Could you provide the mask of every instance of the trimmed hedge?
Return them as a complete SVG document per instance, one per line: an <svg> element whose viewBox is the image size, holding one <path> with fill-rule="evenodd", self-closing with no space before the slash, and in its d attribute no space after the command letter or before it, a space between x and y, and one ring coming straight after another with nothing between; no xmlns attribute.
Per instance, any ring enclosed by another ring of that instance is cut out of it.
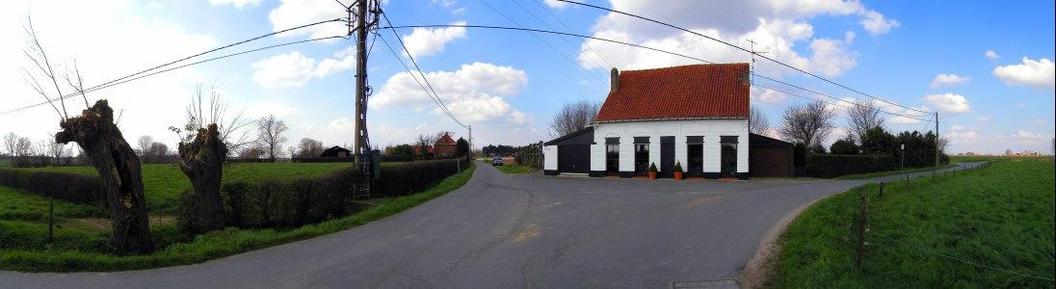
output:
<svg viewBox="0 0 1056 289"><path fill-rule="evenodd" d="M826 155L808 155L806 158L806 165L801 171L804 176L824 178L832 178L847 175L877 172L883 171L896 170L900 168L900 163L897 157L885 155Z"/></svg>
<svg viewBox="0 0 1056 289"><path fill-rule="evenodd" d="M384 196L400 196L412 194L429 188L438 183L445 178L458 173L460 168L465 171L469 164L467 160L463 158L455 159L420 161L402 163L391 165L385 165L381 167L381 178L375 181L374 189L379 192Z"/></svg>
<svg viewBox="0 0 1056 289"><path fill-rule="evenodd" d="M358 206L350 202L351 194L360 175L353 169L342 169L322 177L314 178L301 178L289 181L279 181L273 180L250 182L238 180L224 182L221 188L221 198L224 204L226 226L246 228L296 227L350 214L358 210ZM185 230L193 230L194 224L198 219L196 212L197 201L194 192L186 192L181 203L179 220Z"/></svg>
<svg viewBox="0 0 1056 289"><path fill-rule="evenodd" d="M0 185L21 189L25 191L75 203L97 205L105 205L105 197L99 177L67 173L31 171L12 169L0 169Z"/></svg>

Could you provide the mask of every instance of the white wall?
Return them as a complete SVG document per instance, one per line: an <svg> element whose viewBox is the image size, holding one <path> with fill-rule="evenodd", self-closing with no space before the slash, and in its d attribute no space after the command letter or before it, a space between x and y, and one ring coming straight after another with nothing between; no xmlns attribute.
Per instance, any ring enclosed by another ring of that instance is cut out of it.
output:
<svg viewBox="0 0 1056 289"><path fill-rule="evenodd" d="M557 170L558 166L557 158L558 154L557 146L552 145L543 147L544 161L544 170Z"/></svg>
<svg viewBox="0 0 1056 289"><path fill-rule="evenodd" d="M737 160L737 173L749 173L749 141L747 120L674 120L670 121L657 121L602 123L595 126L594 135L595 144L591 148L591 171L605 171L605 138L614 137L620 137L620 171L627 172L634 171L633 137L650 136L650 162L660 164L660 136L675 136L675 160L681 163L684 169L687 165L687 153L686 136L704 136L704 173L720 173L720 159L721 153L720 136L738 136ZM556 170L556 156L553 163Z"/></svg>

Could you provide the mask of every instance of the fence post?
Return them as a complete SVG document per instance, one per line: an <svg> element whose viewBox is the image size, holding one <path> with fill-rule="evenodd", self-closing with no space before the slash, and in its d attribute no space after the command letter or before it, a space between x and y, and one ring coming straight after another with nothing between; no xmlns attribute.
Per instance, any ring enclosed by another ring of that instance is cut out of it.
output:
<svg viewBox="0 0 1056 289"><path fill-rule="evenodd" d="M856 253L855 262L854 266L856 270L861 271L865 248L865 233L867 226L868 209L866 195L863 189L858 189L859 201L859 209L857 221L857 230Z"/></svg>
<svg viewBox="0 0 1056 289"><path fill-rule="evenodd" d="M878 198L882 198L883 196L884 188L885 184L884 182L880 182L880 186L879 191Z"/></svg>

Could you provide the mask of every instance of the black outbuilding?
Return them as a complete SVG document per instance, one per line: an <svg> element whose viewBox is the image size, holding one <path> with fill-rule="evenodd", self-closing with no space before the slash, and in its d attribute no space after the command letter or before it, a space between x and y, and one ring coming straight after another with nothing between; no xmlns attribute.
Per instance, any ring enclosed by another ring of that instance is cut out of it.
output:
<svg viewBox="0 0 1056 289"><path fill-rule="evenodd" d="M545 146L556 145L558 152L558 171L547 170L543 173L550 175L556 175L560 172L577 173L590 173L590 147L594 142L594 127L587 127L583 129L544 143Z"/></svg>
<svg viewBox="0 0 1056 289"><path fill-rule="evenodd" d="M752 177L790 177L794 176L794 146L790 143L764 136L755 134L749 134L749 172Z"/></svg>

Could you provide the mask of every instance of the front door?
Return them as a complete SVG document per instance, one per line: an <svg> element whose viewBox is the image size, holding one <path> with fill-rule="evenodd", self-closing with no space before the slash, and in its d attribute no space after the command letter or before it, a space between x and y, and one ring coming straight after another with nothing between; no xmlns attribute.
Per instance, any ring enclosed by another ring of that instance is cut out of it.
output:
<svg viewBox="0 0 1056 289"><path fill-rule="evenodd" d="M737 136L721 136L721 158L720 173L721 177L735 177L737 166L737 147L738 143Z"/></svg>
<svg viewBox="0 0 1056 289"><path fill-rule="evenodd" d="M658 168L661 176L666 177L673 177L674 158L675 136L663 136L660 138L661 144L660 168Z"/></svg>

